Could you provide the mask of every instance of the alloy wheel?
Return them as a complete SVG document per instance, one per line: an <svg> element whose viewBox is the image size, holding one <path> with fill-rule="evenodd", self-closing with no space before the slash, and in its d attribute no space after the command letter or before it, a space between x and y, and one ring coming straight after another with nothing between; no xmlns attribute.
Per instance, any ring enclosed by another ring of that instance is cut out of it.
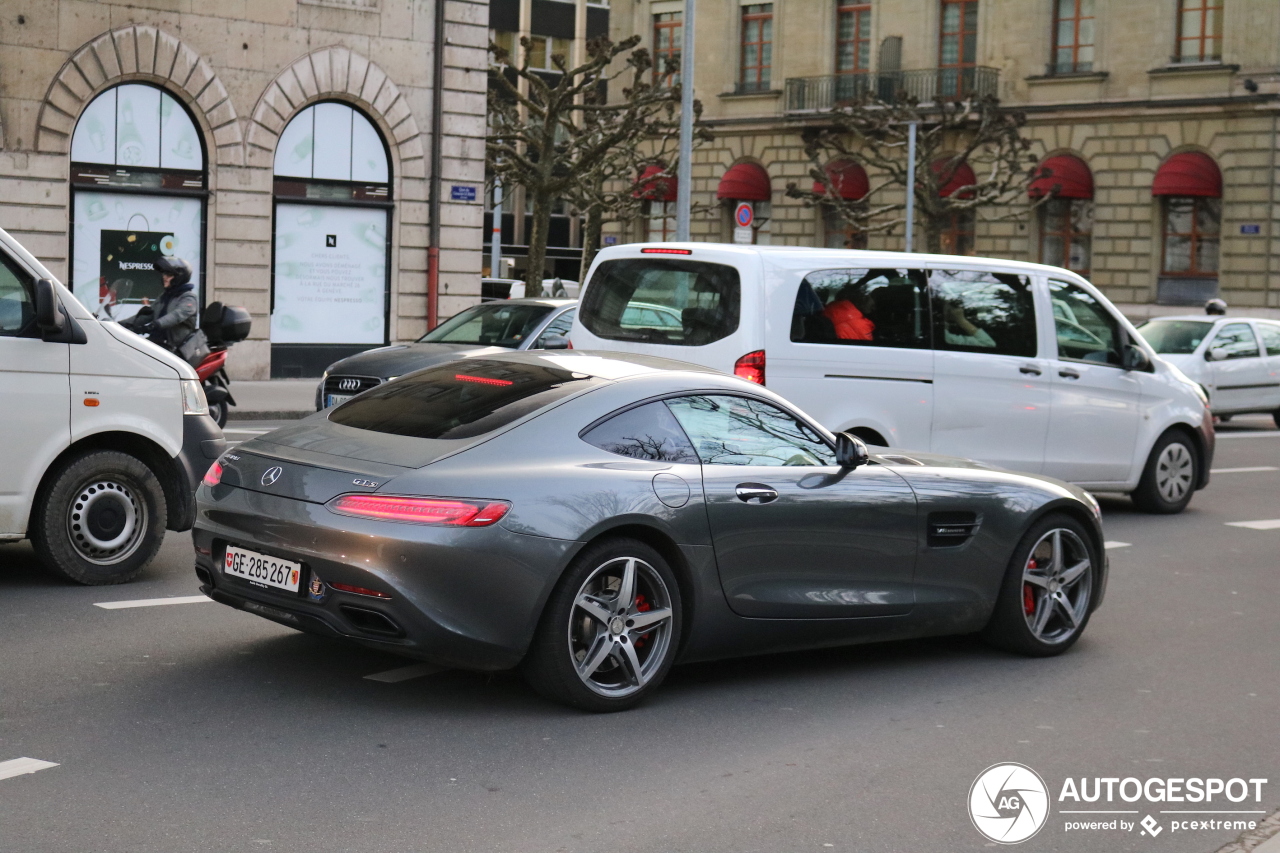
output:
<svg viewBox="0 0 1280 853"><path fill-rule="evenodd" d="M142 543L148 526L147 508L128 485L115 480L99 479L84 484L70 503L67 514L68 539L78 555L88 562L103 566L116 564L130 557Z"/></svg>
<svg viewBox="0 0 1280 853"><path fill-rule="evenodd" d="M1156 486L1162 498L1169 503L1176 503L1182 499L1192 487L1192 481L1194 464L1191 453L1184 444L1174 441L1166 446L1159 455L1156 466Z"/></svg>
<svg viewBox="0 0 1280 853"><path fill-rule="evenodd" d="M1065 642L1077 632L1087 616L1091 600L1092 578L1092 560L1088 549L1078 535L1069 529L1056 528L1044 534L1031 550L1022 577L1023 613L1027 626L1036 639L1051 645Z"/></svg>
<svg viewBox="0 0 1280 853"><path fill-rule="evenodd" d="M665 582L652 565L637 557L618 557L605 562L589 575L576 594L568 626L569 652L577 675L588 688L600 695L612 698L626 697L640 691L662 667L671 643L673 614L670 593Z"/></svg>

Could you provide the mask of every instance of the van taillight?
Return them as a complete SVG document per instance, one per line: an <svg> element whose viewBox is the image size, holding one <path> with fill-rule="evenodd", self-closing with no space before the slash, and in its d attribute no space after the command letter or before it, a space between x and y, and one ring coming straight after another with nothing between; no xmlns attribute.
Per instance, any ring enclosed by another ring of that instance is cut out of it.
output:
<svg viewBox="0 0 1280 853"><path fill-rule="evenodd" d="M734 364L734 374L739 377L761 385L765 385L766 354L764 350L757 350L742 356Z"/></svg>

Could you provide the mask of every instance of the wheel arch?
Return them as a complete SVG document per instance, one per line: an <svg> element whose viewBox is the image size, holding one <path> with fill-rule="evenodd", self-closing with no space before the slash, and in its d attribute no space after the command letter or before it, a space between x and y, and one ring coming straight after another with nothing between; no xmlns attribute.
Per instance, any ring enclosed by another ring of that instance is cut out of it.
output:
<svg viewBox="0 0 1280 853"><path fill-rule="evenodd" d="M176 460L161 446L145 436L125 431L105 431L85 436L65 448L49 465L42 477L30 510L28 529L32 529L36 508L40 506L57 471L70 459L89 452L106 450L122 452L137 458L152 471L160 485L166 501L166 528L170 530L183 530L188 506L193 505L193 498L183 493L182 484L186 478Z"/></svg>
<svg viewBox="0 0 1280 853"><path fill-rule="evenodd" d="M1023 535L1046 516L1056 513L1064 514L1082 524L1089 533L1091 544L1095 548L1098 560L1098 589L1091 607L1091 612L1099 607L1105 594L1109 573L1105 542L1100 520L1077 501L1065 498L1061 498L1047 503L1036 511L1025 526Z"/></svg>
<svg viewBox="0 0 1280 853"><path fill-rule="evenodd" d="M1182 422L1175 422L1167 427L1156 438L1148 452L1148 458L1158 442L1172 432L1177 432L1189 438L1196 453L1198 466L1197 479L1195 490L1201 489L1208 483L1209 475L1208 449L1199 431L1189 425Z"/></svg>

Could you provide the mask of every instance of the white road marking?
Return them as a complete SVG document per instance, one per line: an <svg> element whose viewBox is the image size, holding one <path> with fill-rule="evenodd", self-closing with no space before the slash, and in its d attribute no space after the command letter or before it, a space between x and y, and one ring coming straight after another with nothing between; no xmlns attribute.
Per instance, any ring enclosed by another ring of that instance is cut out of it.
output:
<svg viewBox="0 0 1280 853"><path fill-rule="evenodd" d="M445 670L441 667L423 663L404 667L365 676L364 679L387 683L396 683L434 674Z"/></svg>
<svg viewBox="0 0 1280 853"><path fill-rule="evenodd" d="M1280 529L1280 519L1272 519L1268 520L1264 520L1233 522L1226 523L1227 526L1239 527L1257 530L1265 530Z"/></svg>
<svg viewBox="0 0 1280 853"><path fill-rule="evenodd" d="M1109 550L1130 547L1132 543L1117 541L1104 541L1104 549Z"/></svg>
<svg viewBox="0 0 1280 853"><path fill-rule="evenodd" d="M31 774L46 769L58 766L56 763L25 757L14 759L0 762L0 779L5 779L27 774Z"/></svg>
<svg viewBox="0 0 1280 853"><path fill-rule="evenodd" d="M1267 472L1280 470L1280 468L1273 466L1254 466L1250 467L1224 468L1215 469L1211 469L1210 474L1216 474L1239 473L1262 472Z"/></svg>
<svg viewBox="0 0 1280 853"><path fill-rule="evenodd" d="M106 610L181 604L210 602L213 600L204 595L189 596L105 602L98 602L93 605Z"/></svg>
<svg viewBox="0 0 1280 853"><path fill-rule="evenodd" d="M1257 437L1280 437L1280 429L1273 431L1241 432L1216 432L1216 439L1246 438Z"/></svg>

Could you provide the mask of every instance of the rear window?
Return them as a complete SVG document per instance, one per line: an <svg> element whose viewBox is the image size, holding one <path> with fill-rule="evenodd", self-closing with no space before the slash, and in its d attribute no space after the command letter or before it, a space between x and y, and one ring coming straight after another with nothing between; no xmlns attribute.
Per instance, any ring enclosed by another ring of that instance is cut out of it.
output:
<svg viewBox="0 0 1280 853"><path fill-rule="evenodd" d="M464 439L486 434L581 390L599 384L604 380L548 366L481 359L457 361L420 371L379 386L334 409L328 419L336 424L383 433L429 439Z"/></svg>
<svg viewBox="0 0 1280 853"><path fill-rule="evenodd" d="M1173 320L1155 320L1139 326L1138 331L1158 354L1192 354L1213 327L1213 322Z"/></svg>
<svg viewBox="0 0 1280 853"><path fill-rule="evenodd" d="M421 338L418 342L434 342L518 348L552 310L551 306L521 303L517 304L498 302L478 305L457 314Z"/></svg>
<svg viewBox="0 0 1280 853"><path fill-rule="evenodd" d="M702 346L722 339L737 331L740 315L740 279L736 268L725 265L671 258L638 258L604 262L597 268L580 309L582 325L593 334L603 339L687 346Z"/></svg>

